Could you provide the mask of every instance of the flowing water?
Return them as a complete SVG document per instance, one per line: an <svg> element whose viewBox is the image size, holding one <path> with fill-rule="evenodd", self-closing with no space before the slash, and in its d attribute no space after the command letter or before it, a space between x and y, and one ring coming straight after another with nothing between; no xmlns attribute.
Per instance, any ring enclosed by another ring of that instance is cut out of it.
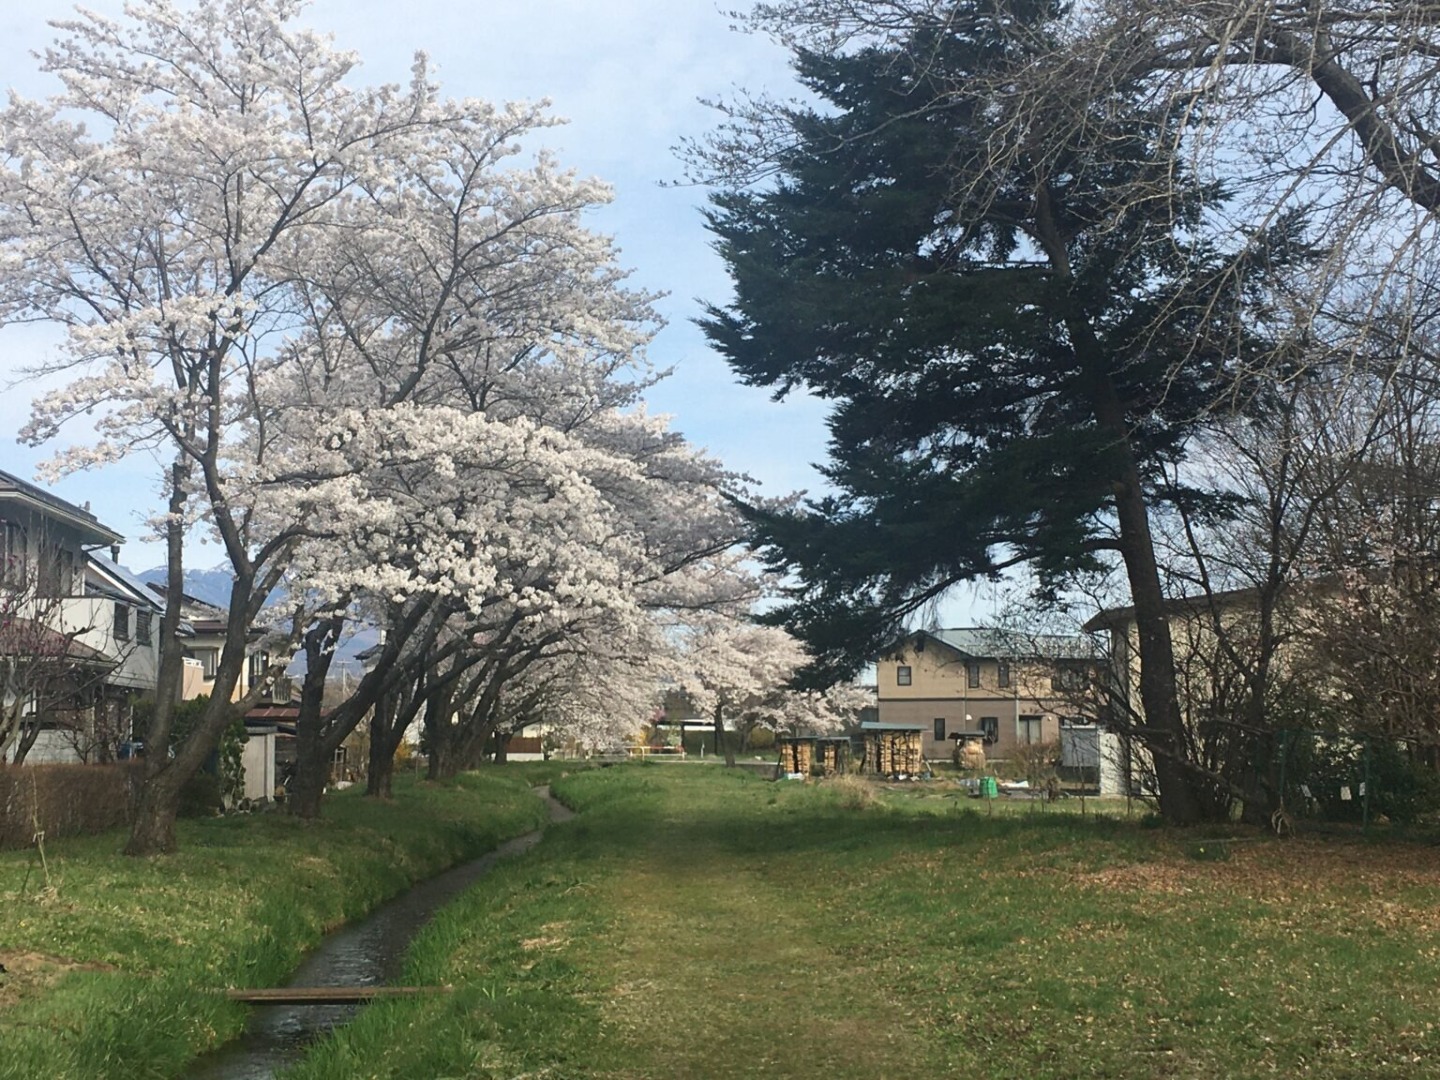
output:
<svg viewBox="0 0 1440 1080"><path fill-rule="evenodd" d="M384 904L363 919L328 935L294 972L286 986L300 987L384 985L401 975L407 949L419 930L443 907L490 870L497 860L526 851L537 843L543 833L538 830L509 841L490 853L429 880ZM293 1005L256 1005L243 1035L195 1061L186 1075L194 1080L261 1080L300 1060L311 1043L353 1018L360 1005ZM549 795L547 788L536 789L549 803L551 821L566 820L572 813Z"/></svg>

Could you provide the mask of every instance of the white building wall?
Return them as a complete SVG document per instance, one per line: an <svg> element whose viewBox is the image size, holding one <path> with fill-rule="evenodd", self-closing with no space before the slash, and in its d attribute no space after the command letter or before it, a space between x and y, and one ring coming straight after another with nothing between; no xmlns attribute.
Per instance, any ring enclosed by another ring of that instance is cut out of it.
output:
<svg viewBox="0 0 1440 1080"><path fill-rule="evenodd" d="M55 730L42 730L37 736L35 742L25 758L25 765L66 764L80 764L81 760L75 749L73 736L66 732Z"/></svg>
<svg viewBox="0 0 1440 1080"><path fill-rule="evenodd" d="M252 801L269 801L273 799L276 783L275 756L276 735L272 732L260 733L251 732L242 747L241 762L244 777L243 797Z"/></svg>
<svg viewBox="0 0 1440 1080"><path fill-rule="evenodd" d="M152 621L151 641L148 645L135 641L135 608L130 609L130 639L117 639L114 633L116 601L103 597L79 597L66 599L60 607L60 633L75 634L77 641L111 658L119 658L118 667L104 680L109 684L143 691L156 689L158 670L158 618Z"/></svg>

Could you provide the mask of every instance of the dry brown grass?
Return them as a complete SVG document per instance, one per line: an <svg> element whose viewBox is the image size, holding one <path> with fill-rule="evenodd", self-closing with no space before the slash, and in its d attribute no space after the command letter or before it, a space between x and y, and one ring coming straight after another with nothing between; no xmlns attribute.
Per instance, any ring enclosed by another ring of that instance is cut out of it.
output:
<svg viewBox="0 0 1440 1080"><path fill-rule="evenodd" d="M861 810L875 805L878 799L875 786L871 781L857 775L842 775L824 781L824 786L836 793L839 807L850 810Z"/></svg>

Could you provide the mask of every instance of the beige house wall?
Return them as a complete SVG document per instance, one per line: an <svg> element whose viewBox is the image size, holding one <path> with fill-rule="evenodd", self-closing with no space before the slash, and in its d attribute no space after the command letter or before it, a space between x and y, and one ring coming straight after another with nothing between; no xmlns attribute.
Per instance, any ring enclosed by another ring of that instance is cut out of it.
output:
<svg viewBox="0 0 1440 1080"><path fill-rule="evenodd" d="M1022 743L1059 740L1062 717L1081 717L1088 710L1079 702L1054 689L1055 667L1042 661L1008 661L1008 685L1002 685L1002 663L994 659L970 660L932 638L921 650L908 649L876 662L878 689L878 721L921 727L926 758L947 759L955 744L948 736L955 732L981 730L986 718L994 718L995 741L986 744L987 758L1008 758ZM943 720L944 738L936 738L936 720ZM909 685L900 681L903 668L909 668ZM972 680L972 663L979 677Z"/></svg>
<svg viewBox="0 0 1440 1080"><path fill-rule="evenodd" d="M183 658L181 700L191 700L208 693L209 684L204 677L203 665L199 661L189 658Z"/></svg>
<svg viewBox="0 0 1440 1080"><path fill-rule="evenodd" d="M1041 710L1032 703L1026 703L1013 696L1009 698L988 697L913 699L900 701L880 699L878 720L882 723L921 727L925 756L930 759L949 759L955 743L947 737L954 732L979 730L984 716L997 719L997 741L986 745L987 758L1006 758L1024 741L1054 741L1059 739L1061 717L1072 713ZM1021 725L1021 718L1039 716L1038 738L1025 739L1038 729L1034 724ZM944 719L947 739L935 739L936 719Z"/></svg>

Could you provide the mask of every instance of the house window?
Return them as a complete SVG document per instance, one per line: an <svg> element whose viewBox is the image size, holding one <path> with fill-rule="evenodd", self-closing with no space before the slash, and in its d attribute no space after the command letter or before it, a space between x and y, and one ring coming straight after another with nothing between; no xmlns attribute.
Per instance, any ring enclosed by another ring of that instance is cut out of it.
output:
<svg viewBox="0 0 1440 1080"><path fill-rule="evenodd" d="M130 606L116 601L114 608L113 627L113 636L118 641L127 641L131 639L130 616Z"/></svg>
<svg viewBox="0 0 1440 1080"><path fill-rule="evenodd" d="M997 678L998 686L1002 688L1008 688L1011 684L1010 662L1002 660L998 664Z"/></svg>
<svg viewBox="0 0 1440 1080"><path fill-rule="evenodd" d="M26 575L26 536L24 530L17 524L6 521L0 523L0 579L6 584L13 586L22 586Z"/></svg>
<svg viewBox="0 0 1440 1080"><path fill-rule="evenodd" d="M1083 667L1067 666L1058 669L1052 677L1052 689L1058 691L1072 691L1084 689L1086 682L1086 675Z"/></svg>
<svg viewBox="0 0 1440 1080"><path fill-rule="evenodd" d="M946 720L942 716L934 719L933 723L934 729L934 739L938 742L943 742L946 738Z"/></svg>
<svg viewBox="0 0 1440 1080"><path fill-rule="evenodd" d="M1017 741L1022 745L1027 744L1038 743L1042 741L1043 717L1038 715L1022 715L1017 718Z"/></svg>
<svg viewBox="0 0 1440 1080"><path fill-rule="evenodd" d="M977 688L981 686L980 675L980 663L977 661L971 661L967 664L968 684L969 688Z"/></svg>
<svg viewBox="0 0 1440 1080"><path fill-rule="evenodd" d="M983 736L983 741L988 744L998 743L999 723L998 717L992 716L981 716L979 723L979 728Z"/></svg>
<svg viewBox="0 0 1440 1080"><path fill-rule="evenodd" d="M53 545L42 548L37 583L37 595L48 598L60 598L70 595L73 587L75 568L75 551Z"/></svg>
<svg viewBox="0 0 1440 1080"><path fill-rule="evenodd" d="M142 610L136 612L135 640L139 645L148 646L152 644L152 624L153 612Z"/></svg>
<svg viewBox="0 0 1440 1080"><path fill-rule="evenodd" d="M248 678L249 684L252 688L263 680L270 662L269 652L261 651L250 655L248 659Z"/></svg>
<svg viewBox="0 0 1440 1080"><path fill-rule="evenodd" d="M898 665L896 671L896 683L900 686L908 686L912 685L912 670L910 666L906 665Z"/></svg>
<svg viewBox="0 0 1440 1080"><path fill-rule="evenodd" d="M194 650L194 657L201 662L203 670L203 677L205 681L214 681L216 674L219 650L212 648Z"/></svg>

